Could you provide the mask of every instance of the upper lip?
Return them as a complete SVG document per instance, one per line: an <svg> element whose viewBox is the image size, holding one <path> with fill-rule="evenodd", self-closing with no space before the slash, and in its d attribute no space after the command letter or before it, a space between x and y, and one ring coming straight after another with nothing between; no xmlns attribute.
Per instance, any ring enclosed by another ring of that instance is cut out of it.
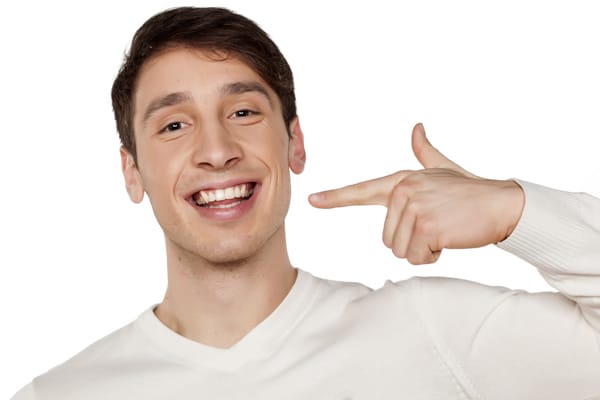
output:
<svg viewBox="0 0 600 400"><path fill-rule="evenodd" d="M186 198L191 198L197 193L201 191L214 190L219 189L223 189L234 186L247 183L252 183L254 184L259 183L259 180L255 178L236 178L223 181L205 183L189 192L186 196Z"/></svg>

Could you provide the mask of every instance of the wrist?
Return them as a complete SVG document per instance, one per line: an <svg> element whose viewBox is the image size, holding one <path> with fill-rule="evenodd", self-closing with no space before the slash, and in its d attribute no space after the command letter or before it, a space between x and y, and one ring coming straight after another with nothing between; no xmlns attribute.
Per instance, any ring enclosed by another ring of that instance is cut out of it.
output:
<svg viewBox="0 0 600 400"><path fill-rule="evenodd" d="M502 199L501 220L498 225L501 229L498 242L504 241L506 239L511 235L521 219L525 203L525 193L521 186L514 180L503 180L501 181L497 181L502 194L501 199Z"/></svg>

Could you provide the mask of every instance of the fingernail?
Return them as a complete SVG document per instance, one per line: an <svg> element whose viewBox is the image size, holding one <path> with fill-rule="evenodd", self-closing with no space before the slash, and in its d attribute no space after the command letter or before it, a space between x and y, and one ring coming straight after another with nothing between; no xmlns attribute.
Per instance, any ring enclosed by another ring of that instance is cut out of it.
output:
<svg viewBox="0 0 600 400"><path fill-rule="evenodd" d="M309 196L309 200L314 202L318 202L322 200L324 196L320 193L314 193Z"/></svg>

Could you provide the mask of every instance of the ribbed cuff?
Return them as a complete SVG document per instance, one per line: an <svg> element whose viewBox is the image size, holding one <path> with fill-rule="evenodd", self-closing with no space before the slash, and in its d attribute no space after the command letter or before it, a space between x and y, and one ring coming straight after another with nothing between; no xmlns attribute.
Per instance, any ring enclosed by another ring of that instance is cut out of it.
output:
<svg viewBox="0 0 600 400"><path fill-rule="evenodd" d="M537 267L551 274L558 272L576 273L573 269L573 262L578 259L577 254L586 240L585 232L590 230L585 225L580 214L581 203L576 194L552 189L525 181L515 180L523 189L525 193L525 204L522 216L518 224L510 236L497 246L519 257Z"/></svg>

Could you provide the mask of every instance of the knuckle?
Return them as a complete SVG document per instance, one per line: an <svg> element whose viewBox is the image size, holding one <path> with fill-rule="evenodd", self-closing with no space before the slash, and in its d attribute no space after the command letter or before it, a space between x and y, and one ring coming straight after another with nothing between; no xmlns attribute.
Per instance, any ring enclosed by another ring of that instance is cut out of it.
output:
<svg viewBox="0 0 600 400"><path fill-rule="evenodd" d="M410 201L405 208L405 211L412 215L420 215L421 205L418 201L412 200L414 201Z"/></svg>
<svg viewBox="0 0 600 400"><path fill-rule="evenodd" d="M415 171L406 177L403 181L407 186L414 188L420 186L423 182L426 177L426 174L422 171L424 170L418 170L420 171Z"/></svg>
<svg viewBox="0 0 600 400"><path fill-rule="evenodd" d="M429 237L435 236L437 231L437 221L429 216L424 216L417 219L415 226L415 233L420 236Z"/></svg>
<svg viewBox="0 0 600 400"><path fill-rule="evenodd" d="M394 202L399 202L404 201L404 199L408 197L407 188L401 184L398 184L392 189L391 196Z"/></svg>

